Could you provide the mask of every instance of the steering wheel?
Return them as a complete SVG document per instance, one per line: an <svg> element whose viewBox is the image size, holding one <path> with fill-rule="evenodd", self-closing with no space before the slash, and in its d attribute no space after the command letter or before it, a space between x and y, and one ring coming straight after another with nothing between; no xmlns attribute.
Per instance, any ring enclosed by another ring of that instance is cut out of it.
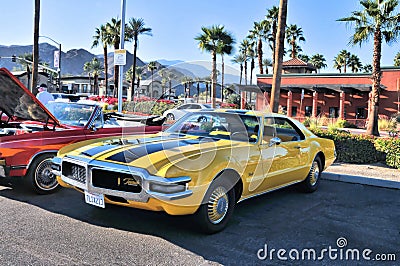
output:
<svg viewBox="0 0 400 266"><path fill-rule="evenodd" d="M83 118L82 117L78 119L78 124L82 125L86 125L87 121Z"/></svg>
<svg viewBox="0 0 400 266"><path fill-rule="evenodd" d="M233 132L231 135L231 139L238 140L243 140L248 141L249 139L249 137L247 133L241 132Z"/></svg>
<svg viewBox="0 0 400 266"><path fill-rule="evenodd" d="M213 126L211 129L211 131L227 131L227 130L224 126L220 125L218 126Z"/></svg>

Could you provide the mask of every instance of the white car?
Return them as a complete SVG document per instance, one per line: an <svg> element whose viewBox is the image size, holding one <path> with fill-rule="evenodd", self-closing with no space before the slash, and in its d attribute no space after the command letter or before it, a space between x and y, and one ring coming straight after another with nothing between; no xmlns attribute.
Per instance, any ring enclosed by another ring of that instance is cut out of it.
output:
<svg viewBox="0 0 400 266"><path fill-rule="evenodd" d="M196 103L185 103L175 108L171 109L168 110L163 113L163 116L167 118L166 119L170 121L179 119L187 113L191 111L197 111L201 109L210 109L212 105L208 104Z"/></svg>

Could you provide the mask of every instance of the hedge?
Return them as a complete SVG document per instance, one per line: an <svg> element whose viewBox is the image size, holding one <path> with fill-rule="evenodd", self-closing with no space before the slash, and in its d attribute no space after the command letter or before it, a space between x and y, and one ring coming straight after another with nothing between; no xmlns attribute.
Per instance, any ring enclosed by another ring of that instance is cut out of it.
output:
<svg viewBox="0 0 400 266"><path fill-rule="evenodd" d="M380 138L382 139L376 139L375 141L375 145L376 149L385 153L386 153L386 164L389 166L400 169L400 139L398 138L384 139Z"/></svg>
<svg viewBox="0 0 400 266"><path fill-rule="evenodd" d="M177 105L175 104L162 101L148 101L132 102L133 101L124 103L123 108L124 111L140 113L146 114L161 115L167 110L175 107Z"/></svg>
<svg viewBox="0 0 400 266"><path fill-rule="evenodd" d="M358 163L362 164L373 163L381 161L385 161L386 157L387 157L384 150L378 150L375 144L377 138L366 135L358 135L340 131L329 131L318 129L314 129L312 132L318 136L334 140L337 154L337 160L335 160L339 162L352 163Z"/></svg>

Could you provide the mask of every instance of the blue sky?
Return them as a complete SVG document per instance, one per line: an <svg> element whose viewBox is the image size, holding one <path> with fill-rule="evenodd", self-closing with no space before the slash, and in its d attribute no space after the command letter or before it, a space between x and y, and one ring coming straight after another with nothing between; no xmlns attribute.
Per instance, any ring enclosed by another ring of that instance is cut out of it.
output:
<svg viewBox="0 0 400 266"><path fill-rule="evenodd" d="M210 60L210 55L200 51L194 38L201 32L201 27L216 24L224 25L226 29L232 33L238 44L244 39L255 22L263 19L268 9L275 5L279 5L279 0L199 0L195 1L171 0L166 1L158 0L141 1L137 0L126 0L126 21L131 17L144 19L146 26L152 28L153 36L140 35L138 55L142 60L147 61L160 59L189 61ZM323 54L327 61L328 67L320 72L338 72L332 69L333 59L341 50L345 49L359 56L363 64L370 64L372 60L372 42L360 47L353 47L347 45L353 29L335 19L349 16L352 11L360 9L359 0L289 0L288 9L288 24L295 24L302 28L306 42L300 43L304 54L311 55L318 53ZM96 54L102 54L102 48L91 49L92 37L96 27L106 23L114 17L121 17L121 0L41 0L40 35L46 35L61 43L63 52L73 49L82 48ZM13 1L2 1L2 13L0 21L3 26L0 32L0 45L27 45L33 42L33 20L34 0L15 0ZM395 43L391 46L383 45L382 66L393 65L393 59L396 53L400 51L399 43ZM132 43L125 43L125 48L132 52ZM271 53L269 49L264 49L264 54L269 57ZM51 42L41 37L40 42Z"/></svg>

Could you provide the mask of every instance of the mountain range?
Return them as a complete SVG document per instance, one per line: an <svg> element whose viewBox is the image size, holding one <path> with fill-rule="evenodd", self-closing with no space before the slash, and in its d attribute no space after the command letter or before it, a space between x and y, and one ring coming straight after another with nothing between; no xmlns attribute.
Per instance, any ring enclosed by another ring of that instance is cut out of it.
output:
<svg viewBox="0 0 400 266"><path fill-rule="evenodd" d="M211 73L211 62L201 61L194 61L186 62L179 60L171 60L162 59L156 60L161 66L161 68L168 68L174 72L176 77L174 84L181 83L181 79L185 76L195 79L196 77L203 78L209 77ZM87 75L83 69L84 64L96 57L103 62L103 55L96 55L84 49L73 49L66 52L62 52L61 59L61 72L62 76L76 76ZM10 56L15 55L18 57L22 57L26 54L32 54L33 45L28 45L24 46L14 45L8 46L0 45L0 67L4 67L12 71L21 70L24 68L17 62L12 62ZM54 52L58 51L58 47L52 45L47 43L39 43L39 59L41 63L46 62L50 68L53 68ZM229 66L225 65L224 83L226 84L239 82L239 74L237 70ZM110 77L113 77L114 67L114 52L108 52L108 72ZM133 56L128 50L127 53L126 64L123 71L125 72L133 65ZM137 66L144 66L147 64L139 58L137 58ZM218 66L219 75L222 67ZM221 74L218 77L220 83ZM159 75L155 74L158 78L160 79ZM152 75L146 75L149 77Z"/></svg>
<svg viewBox="0 0 400 266"><path fill-rule="evenodd" d="M72 76L83 75L84 73L83 67L85 63L90 61L95 57L96 57L103 61L103 55L96 55L91 53L84 49L73 49L66 52L62 52L61 59L61 73L63 76L67 75ZM15 54L18 57L23 57L24 54L32 54L33 46L31 45L22 46L14 45L8 46L0 45L0 67L4 67L13 70L21 69L21 65L16 62L12 62L12 60L4 57L10 57ZM39 61L47 63L53 69L54 51L58 51L58 47L56 47L47 43L39 43ZM127 63L125 67L125 71L129 69L133 63L133 56L128 50L126 59ZM113 75L113 52L108 53L109 74ZM137 57L137 66L143 66L146 64Z"/></svg>

